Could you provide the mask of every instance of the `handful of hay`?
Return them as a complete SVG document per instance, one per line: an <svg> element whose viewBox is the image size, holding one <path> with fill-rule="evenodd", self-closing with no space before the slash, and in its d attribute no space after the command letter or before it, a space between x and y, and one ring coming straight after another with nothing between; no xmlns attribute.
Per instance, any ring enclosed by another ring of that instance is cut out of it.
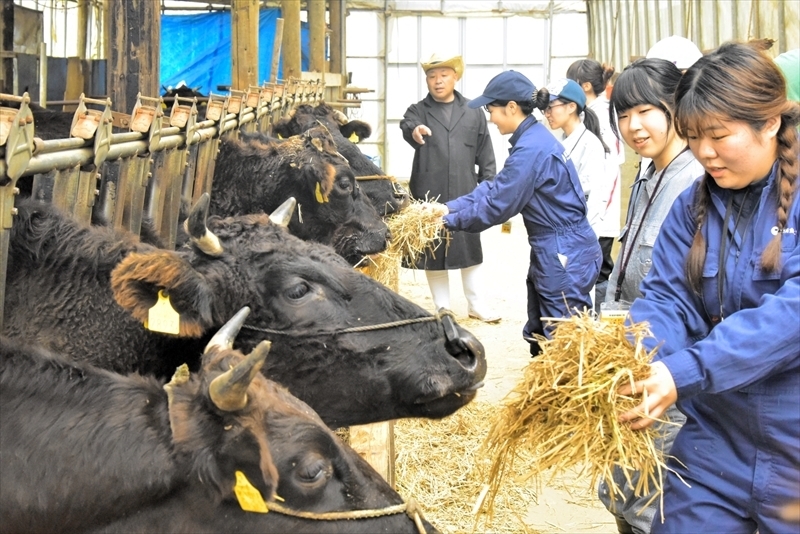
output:
<svg viewBox="0 0 800 534"><path fill-rule="evenodd" d="M393 238L385 251L373 257L367 259L367 263L360 267L368 275L391 288L397 290L397 283L401 261L405 260L412 265L426 249L434 247L442 229L440 203L430 201L412 200L410 204L387 220L387 225Z"/></svg>
<svg viewBox="0 0 800 534"><path fill-rule="evenodd" d="M504 475L512 470L514 461L521 452L531 459L527 478L538 477L551 469L549 481L557 474L576 468L589 477L594 488L599 478L604 480L612 492L621 495L621 489L613 480L614 465L621 466L630 484L630 474L637 469L641 474L634 493L639 496L655 491L654 499L661 494L665 465L662 453L654 445L653 439L657 434L652 428L636 431L617 421L618 414L636 407L642 400L617 394L618 386L650 376L649 364L655 351L648 353L641 344L642 339L650 335L647 324L626 325L599 321L586 313L555 321L559 323L551 339L539 339L543 352L525 369L523 381L511 392L493 423L483 447L492 458L487 509L490 515L494 497L501 485ZM633 336L633 345L628 340L627 335Z"/></svg>

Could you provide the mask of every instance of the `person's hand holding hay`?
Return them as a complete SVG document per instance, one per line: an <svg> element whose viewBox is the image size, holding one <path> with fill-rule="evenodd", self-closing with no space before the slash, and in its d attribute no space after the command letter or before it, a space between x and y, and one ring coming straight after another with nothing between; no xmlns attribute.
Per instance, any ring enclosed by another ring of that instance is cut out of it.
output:
<svg viewBox="0 0 800 534"><path fill-rule="evenodd" d="M650 362L655 351L648 353L642 345L642 339L650 335L646 324L625 325L600 322L587 313L557 320L558 324L551 339L539 338L543 352L526 367L523 379L509 395L493 422L484 446L485 452L493 458L489 477L488 509L491 514L492 500L519 452L526 452L533 458L528 477L539 477L550 469L549 480L568 469L577 468L590 477L592 488L596 487L598 479L604 479L614 493L622 490L612 477L614 465L619 465L628 479L634 471L642 472L634 492L641 496L655 489L657 496L661 494L665 461L653 441L655 433L652 429L634 430L633 426L620 421L620 413L631 413L638 404L637 398L627 395L635 383L644 384L654 369ZM651 416L661 413L653 409Z"/></svg>
<svg viewBox="0 0 800 534"><path fill-rule="evenodd" d="M672 405L677 401L677 389L671 374L663 362L654 362L651 366L651 375L645 379L631 384L623 384L617 393L624 396L637 395L643 395L642 403L619 416L619 420L624 423L629 422L631 429L640 430L650 426Z"/></svg>
<svg viewBox="0 0 800 534"><path fill-rule="evenodd" d="M447 213L447 206L434 201L413 200L409 205L399 212L391 216L386 222L392 236L390 243L386 250L375 257L368 258L369 264L364 266L364 271L370 276L391 288L396 289L396 286L401 260L405 260L409 264L415 263L418 257L428 248L437 246L443 226L442 219L443 215Z"/></svg>

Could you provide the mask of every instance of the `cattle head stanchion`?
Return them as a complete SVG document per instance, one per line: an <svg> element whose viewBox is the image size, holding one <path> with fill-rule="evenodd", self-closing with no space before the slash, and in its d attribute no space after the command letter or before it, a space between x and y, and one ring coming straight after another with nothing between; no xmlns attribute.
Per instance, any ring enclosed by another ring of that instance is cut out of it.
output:
<svg viewBox="0 0 800 534"><path fill-rule="evenodd" d="M30 99L27 91L22 97L0 94L0 148L3 152L0 171L0 331L2 331L4 310L6 273L8 258L9 235L15 213L14 200L19 191L16 185L19 178L23 173L33 155L34 147L32 114L28 106ZM19 105L18 109L1 105L7 102L15 102Z"/></svg>

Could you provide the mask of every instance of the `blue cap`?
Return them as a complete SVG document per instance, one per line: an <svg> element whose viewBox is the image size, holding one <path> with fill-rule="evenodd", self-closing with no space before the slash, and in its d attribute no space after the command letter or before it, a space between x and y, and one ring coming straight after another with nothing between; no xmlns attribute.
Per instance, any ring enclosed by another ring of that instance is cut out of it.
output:
<svg viewBox="0 0 800 534"><path fill-rule="evenodd" d="M551 83L547 88L550 94L550 101L560 99L577 104L579 112L585 110L586 100L586 96L583 90L578 83L570 79L563 78Z"/></svg>
<svg viewBox="0 0 800 534"><path fill-rule="evenodd" d="M520 102L531 101L536 88L532 82L522 74L513 70L509 70L496 75L487 85L482 95L472 100L468 103L468 107L475 109L491 103L495 101L516 101Z"/></svg>

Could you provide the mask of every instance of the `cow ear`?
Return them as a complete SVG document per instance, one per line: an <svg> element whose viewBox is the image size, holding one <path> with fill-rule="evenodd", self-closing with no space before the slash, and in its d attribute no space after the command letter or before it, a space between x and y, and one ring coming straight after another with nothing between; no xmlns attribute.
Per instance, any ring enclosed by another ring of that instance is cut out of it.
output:
<svg viewBox="0 0 800 534"><path fill-rule="evenodd" d="M354 132L359 139L359 141L368 138L371 134L371 126L365 122L359 120L351 121L340 127L340 131L345 138L349 139Z"/></svg>
<svg viewBox="0 0 800 534"><path fill-rule="evenodd" d="M136 318L144 323L148 318L148 313L158 300L159 291L163 291L169 298L172 306L180 316L179 337L200 337L212 324L212 312L213 292L203 277L186 261L173 252L161 250L147 253L131 253L113 271L111 277L112 292L117 303Z"/></svg>

